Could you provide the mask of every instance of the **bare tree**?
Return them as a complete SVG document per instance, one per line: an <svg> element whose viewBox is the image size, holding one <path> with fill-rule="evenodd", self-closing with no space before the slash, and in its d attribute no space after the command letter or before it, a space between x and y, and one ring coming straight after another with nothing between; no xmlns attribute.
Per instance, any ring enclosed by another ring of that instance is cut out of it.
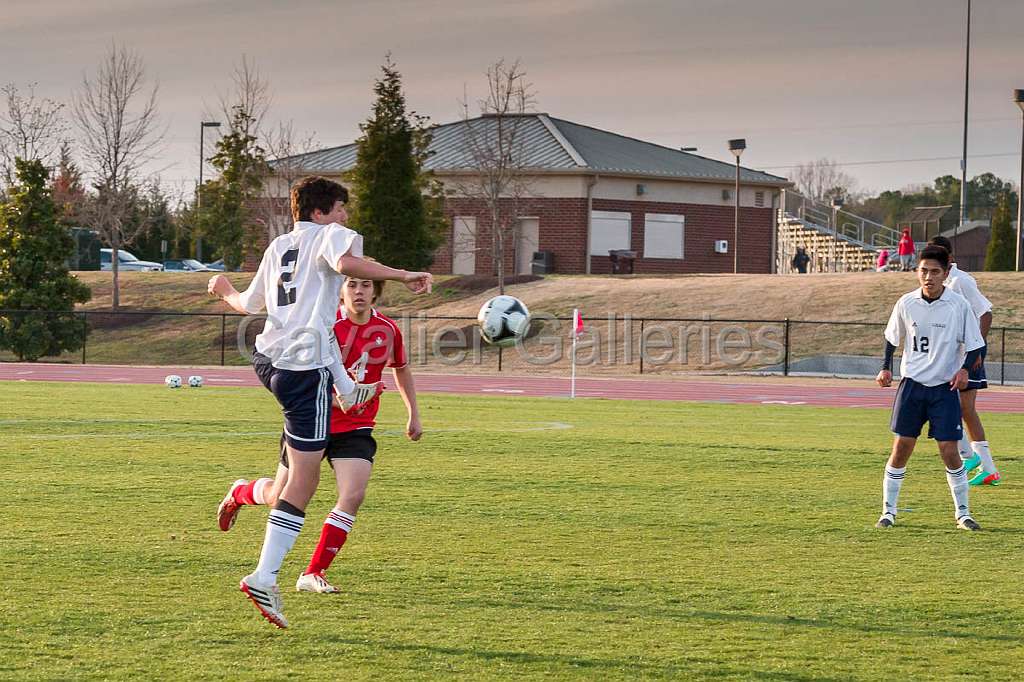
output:
<svg viewBox="0 0 1024 682"><path fill-rule="evenodd" d="M74 98L73 109L80 133L81 145L85 168L92 178L96 192L87 203L86 212L91 224L112 248L112 306L115 310L119 305L118 251L122 244L128 245L147 228L147 222L133 219L144 165L155 158L164 134L157 130L158 123L156 103L158 87L154 84L150 90L145 84L145 69L141 58L124 47L113 44L93 76L84 75L81 90Z"/></svg>
<svg viewBox="0 0 1024 682"><path fill-rule="evenodd" d="M226 132L221 136L214 159L224 154L223 142L246 140L245 147L261 159L260 163L245 166L246 171L257 174L258 187L245 190L246 198L234 208L234 214L245 226L245 250L254 246L253 242L264 231L271 240L283 231L280 213L280 197L272 196L265 202L262 194L274 195L266 188L271 183L271 170L262 159L293 148L296 143L289 124L265 133L265 121L272 99L269 82L261 73L254 59L244 55L231 72L231 87L218 95L218 110L215 116L226 122ZM199 238L223 239L224 235L216 235L209 231L212 226L223 227L224 223L209 219L209 212L213 209L204 198L201 206L197 195L196 215L198 224L205 224L207 233L200 234ZM218 183L222 180L214 177L205 184ZM205 149L201 155L206 158Z"/></svg>
<svg viewBox="0 0 1024 682"><path fill-rule="evenodd" d="M837 197L843 197L853 201L858 197L857 182L852 176L841 170L837 162L826 157L797 166L794 180L800 192L809 198L826 203L831 199Z"/></svg>
<svg viewBox="0 0 1024 682"><path fill-rule="evenodd" d="M37 98L35 93L36 83L29 84L27 95L23 95L15 84L11 83L0 88L5 100L4 109L0 110L0 179L7 188L14 184L14 158L21 158L26 161L39 160L46 166L51 166L63 143L68 127L63 115L64 104L45 98Z"/></svg>
<svg viewBox="0 0 1024 682"><path fill-rule="evenodd" d="M509 241L514 246L519 230L519 219L525 204L533 195L525 139L529 113L533 110L535 102L531 84L526 81L525 72L517 61L508 64L502 59L490 66L486 73L488 88L486 97L478 101L480 117L471 117L467 98L463 98L463 137L467 159L467 177L455 183L457 196L478 200L485 207L490 223L493 255L500 293L504 294L505 276L505 255Z"/></svg>
<svg viewBox="0 0 1024 682"><path fill-rule="evenodd" d="M289 191L292 184L306 173L304 165L306 155L321 149L322 145L316 140L315 132L300 136L294 132L293 122L279 123L276 128L268 131L263 138L263 146L267 153L268 158L273 159L254 218L260 223L270 241L291 229L293 224L291 212Z"/></svg>
<svg viewBox="0 0 1024 682"><path fill-rule="evenodd" d="M272 100L269 83L260 72L254 60L243 54L240 62L235 66L231 76L233 86L230 91L219 96L220 114L227 123L230 133L240 133L259 138ZM243 129L235 130L235 113L240 107L250 118L245 120Z"/></svg>

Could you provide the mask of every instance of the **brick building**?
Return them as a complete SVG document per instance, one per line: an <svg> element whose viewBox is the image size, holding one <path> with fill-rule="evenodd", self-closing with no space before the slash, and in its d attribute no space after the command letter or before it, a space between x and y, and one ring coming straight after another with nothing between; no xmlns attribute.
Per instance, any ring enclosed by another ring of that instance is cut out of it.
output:
<svg viewBox="0 0 1024 682"><path fill-rule="evenodd" d="M550 252L555 273L604 273L610 270L609 250L634 251L636 273L698 273L733 272L734 201L735 165L540 114L515 117L530 192L517 203L519 217L512 247L506 250L507 273L527 274L535 252ZM459 191L473 167L468 135L494 135L497 118L487 116L434 127L427 166L445 186L450 235L435 255L434 273L491 274L494 270L489 215L482 200L468 198ZM773 257L776 205L779 190L792 185L784 178L742 167L740 178L739 270L745 272L770 273ZM287 159L290 168L338 179L356 163L356 145L350 144Z"/></svg>

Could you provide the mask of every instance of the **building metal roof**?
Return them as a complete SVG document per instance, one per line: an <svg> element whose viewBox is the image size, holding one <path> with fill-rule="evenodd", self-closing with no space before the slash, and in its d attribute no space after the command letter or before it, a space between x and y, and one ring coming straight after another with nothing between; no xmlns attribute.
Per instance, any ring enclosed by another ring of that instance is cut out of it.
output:
<svg viewBox="0 0 1024 682"><path fill-rule="evenodd" d="M517 136L522 143L524 166L537 172L603 174L688 180L734 182L735 165L538 113L505 118L501 125L518 125ZM473 169L471 140L497 136L498 117L484 116L433 127L425 168L438 173L468 171ZM353 169L356 161L355 143L272 161L271 165L286 163L305 172L340 173ZM741 167L741 183L786 186L791 184L786 178Z"/></svg>
<svg viewBox="0 0 1024 682"><path fill-rule="evenodd" d="M910 223L927 222L941 220L946 213L951 210L952 205L946 205L942 206L922 207L916 207L911 210L903 220L899 221L901 224L906 223Z"/></svg>

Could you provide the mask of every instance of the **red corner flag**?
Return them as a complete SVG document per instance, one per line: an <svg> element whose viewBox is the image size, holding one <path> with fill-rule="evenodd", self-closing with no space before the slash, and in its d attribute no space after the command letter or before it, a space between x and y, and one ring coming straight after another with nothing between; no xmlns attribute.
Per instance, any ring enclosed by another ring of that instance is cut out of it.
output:
<svg viewBox="0 0 1024 682"><path fill-rule="evenodd" d="M579 337L583 333L584 329L582 318L578 309L574 309L573 318L573 332L575 337Z"/></svg>

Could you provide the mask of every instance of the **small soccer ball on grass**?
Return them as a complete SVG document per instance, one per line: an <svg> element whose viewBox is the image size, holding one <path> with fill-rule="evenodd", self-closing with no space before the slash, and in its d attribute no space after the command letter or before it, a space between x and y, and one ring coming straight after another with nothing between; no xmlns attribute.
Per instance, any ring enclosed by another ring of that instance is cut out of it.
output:
<svg viewBox="0 0 1024 682"><path fill-rule="evenodd" d="M180 388L182 385L182 380L180 376L176 375L169 375L165 377L165 385L170 388Z"/></svg>
<svg viewBox="0 0 1024 682"><path fill-rule="evenodd" d="M197 375L193 375L188 378L188 385L193 388L197 388L203 386L203 380L202 376Z"/></svg>
<svg viewBox="0 0 1024 682"><path fill-rule="evenodd" d="M485 342L492 345L505 347L513 345L519 340L525 338L529 330L530 324L530 312L524 303L515 297L507 295L499 295L487 301L481 308L478 314L478 322L481 336Z"/></svg>

